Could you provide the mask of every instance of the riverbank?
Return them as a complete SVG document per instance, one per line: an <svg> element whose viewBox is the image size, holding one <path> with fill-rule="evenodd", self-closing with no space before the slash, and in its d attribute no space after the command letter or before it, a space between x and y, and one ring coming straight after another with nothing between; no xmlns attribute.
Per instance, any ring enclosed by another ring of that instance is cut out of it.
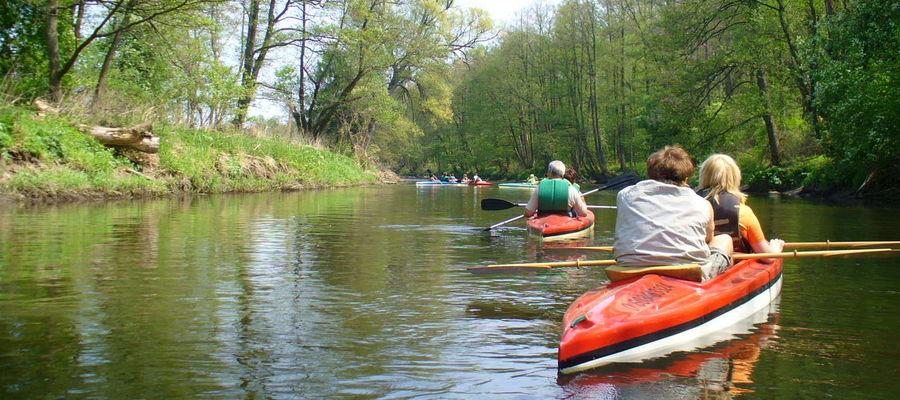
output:
<svg viewBox="0 0 900 400"><path fill-rule="evenodd" d="M162 196L175 193L215 193L277 191L346 186L378 182L375 173L365 171L351 158L282 139L260 138L237 133L203 131L174 127L161 126L153 131L162 139L158 155L106 147L74 127L71 120L55 115L39 116L30 109L8 107L0 109L0 197L13 200L39 200L62 201L88 199Z"/></svg>

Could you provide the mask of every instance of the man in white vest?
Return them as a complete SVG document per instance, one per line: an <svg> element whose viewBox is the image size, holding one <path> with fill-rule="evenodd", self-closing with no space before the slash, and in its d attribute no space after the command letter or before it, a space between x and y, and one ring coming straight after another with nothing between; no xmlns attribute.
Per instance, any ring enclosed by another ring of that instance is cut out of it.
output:
<svg viewBox="0 0 900 400"><path fill-rule="evenodd" d="M695 169L687 152L678 146L667 146L648 158L647 165L648 179L620 191L617 196L616 238L614 246L617 263L623 266L649 266L699 263L703 271L703 280L708 280L725 271L731 266L732 242L728 235L714 235L713 209L709 202L698 195L686 183Z"/></svg>

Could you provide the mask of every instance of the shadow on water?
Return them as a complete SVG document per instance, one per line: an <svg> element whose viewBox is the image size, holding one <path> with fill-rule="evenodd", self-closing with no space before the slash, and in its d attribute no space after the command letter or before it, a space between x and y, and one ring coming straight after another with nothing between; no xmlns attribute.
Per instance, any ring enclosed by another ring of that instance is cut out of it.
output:
<svg viewBox="0 0 900 400"><path fill-rule="evenodd" d="M542 310L526 304L519 304L499 301L495 302L480 301L469 303L466 308L466 314L472 317L483 319L507 319L532 320L545 319L552 316L552 312L546 310Z"/></svg>

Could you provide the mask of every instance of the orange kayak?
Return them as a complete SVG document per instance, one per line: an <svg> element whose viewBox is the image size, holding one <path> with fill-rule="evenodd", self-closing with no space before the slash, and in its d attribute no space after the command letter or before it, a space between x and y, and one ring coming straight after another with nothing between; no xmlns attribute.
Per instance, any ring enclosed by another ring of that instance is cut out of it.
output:
<svg viewBox="0 0 900 400"><path fill-rule="evenodd" d="M746 319L767 306L779 295L782 282L782 259L777 259L769 265L752 259L740 262L724 273L706 282L701 283L652 274L613 283L588 292L575 301L566 312L563 319L563 332L558 355L558 367L561 373L572 373L612 363L635 362L664 355L673 351L688 350L709 344L704 342L709 336Z"/></svg>
<svg viewBox="0 0 900 400"><path fill-rule="evenodd" d="M529 232L539 236L545 240L560 240L578 238L588 236L593 233L593 227L595 219L593 212L589 211L585 217L571 217L567 215L551 214L529 219L527 222Z"/></svg>

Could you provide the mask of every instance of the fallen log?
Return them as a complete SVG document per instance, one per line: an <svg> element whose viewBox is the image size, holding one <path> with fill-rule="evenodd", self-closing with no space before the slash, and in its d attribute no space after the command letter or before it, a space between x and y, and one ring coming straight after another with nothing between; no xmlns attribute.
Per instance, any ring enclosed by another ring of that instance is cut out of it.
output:
<svg viewBox="0 0 900 400"><path fill-rule="evenodd" d="M160 138L152 134L152 124L148 122L130 127L125 127L115 128L98 126L76 125L80 130L92 136L104 145L130 148L147 153L158 153L160 144Z"/></svg>
<svg viewBox="0 0 900 400"><path fill-rule="evenodd" d="M148 122L129 127L124 127L116 128L97 126L91 126L80 124L74 124L79 130L92 136L101 143L108 146L113 146L131 148L146 153L159 153L160 138L152 134L152 124ZM48 102L42 99L34 99L33 104L38 112L38 116L42 116L50 114L60 114L60 109L52 105Z"/></svg>

